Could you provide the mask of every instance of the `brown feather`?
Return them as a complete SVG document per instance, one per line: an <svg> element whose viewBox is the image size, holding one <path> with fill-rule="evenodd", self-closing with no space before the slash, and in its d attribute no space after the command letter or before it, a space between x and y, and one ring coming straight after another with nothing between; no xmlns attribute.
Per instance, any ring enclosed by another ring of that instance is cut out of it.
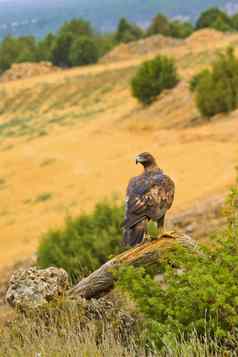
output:
<svg viewBox="0 0 238 357"><path fill-rule="evenodd" d="M154 159L151 166L147 165L145 166L145 171L139 176L132 178L129 183L127 190L126 209L124 227L124 240L126 244L133 245L137 239L133 238L133 230L135 235L141 222L143 222L148 219L158 223L164 221L164 217L166 213L171 207L173 203L175 190L175 185L171 178L164 174L162 170L157 167ZM129 230L131 234L128 234ZM130 237L128 242L129 235Z"/></svg>

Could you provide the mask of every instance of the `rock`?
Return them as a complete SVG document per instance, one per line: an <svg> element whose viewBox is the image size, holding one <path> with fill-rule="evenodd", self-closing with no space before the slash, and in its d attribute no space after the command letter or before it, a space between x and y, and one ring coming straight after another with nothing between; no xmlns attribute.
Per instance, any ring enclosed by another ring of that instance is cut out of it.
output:
<svg viewBox="0 0 238 357"><path fill-rule="evenodd" d="M56 301L59 297L63 296L65 292L69 287L69 281L68 274L62 269L54 268L50 268L43 270L35 268L28 269L21 269L14 273L10 280L9 285L6 296L6 300L9 304L11 306L20 310L27 310L43 306L48 303L52 301Z"/></svg>

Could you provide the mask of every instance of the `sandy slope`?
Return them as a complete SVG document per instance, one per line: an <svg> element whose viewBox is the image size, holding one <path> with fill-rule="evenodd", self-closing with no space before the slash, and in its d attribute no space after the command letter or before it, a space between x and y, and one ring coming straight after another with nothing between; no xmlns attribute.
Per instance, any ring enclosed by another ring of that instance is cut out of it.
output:
<svg viewBox="0 0 238 357"><path fill-rule="evenodd" d="M194 72L208 64L214 56L214 50L206 48L206 44L196 38L193 46L191 39L177 49L171 49L171 54L177 57L182 80L178 87L170 93L165 93L150 109L143 109L131 98L128 83L134 72L134 68L142 59L134 59L120 63L73 70L40 78L6 84L2 85L2 94L0 126L0 230L0 268L33 253L37 246L40 235L49 229L62 225L66 215L75 215L91 209L97 201L106 197L111 198L114 193L123 198L128 179L139 172L140 168L135 166L134 159L136 154L145 150L153 152L156 156L160 165L175 179L177 187L176 201L173 210L177 211L191 205L205 197L225 191L234 182L238 148L238 111L228 116L219 116L209 123L200 118L188 89L187 81ZM238 38L233 35L217 39L214 48L237 42Z"/></svg>

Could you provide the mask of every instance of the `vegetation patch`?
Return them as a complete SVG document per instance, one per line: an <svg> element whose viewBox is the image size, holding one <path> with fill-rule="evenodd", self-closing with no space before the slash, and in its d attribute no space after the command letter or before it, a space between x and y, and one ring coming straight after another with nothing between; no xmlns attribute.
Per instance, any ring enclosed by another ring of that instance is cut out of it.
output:
<svg viewBox="0 0 238 357"><path fill-rule="evenodd" d="M132 303L129 303L127 298L119 295L113 296L109 299L103 299L87 302L83 299L76 302L64 299L57 304L51 304L46 307L33 312L29 312L24 316L18 316L16 320L3 329L0 328L0 355L10 357L27 356L32 357L41 356L48 357L57 356L62 357L67 356L71 357L82 356L110 356L113 354L116 356L135 356L138 352L141 356L145 356L145 351L138 340L140 320L135 318L138 316L135 308Z"/></svg>
<svg viewBox="0 0 238 357"><path fill-rule="evenodd" d="M238 107L238 61L232 48L228 48L225 53L220 53L214 62L211 70L204 71L195 76L190 83L190 89L196 93L196 99L197 105L202 115L209 118L220 113L228 113L234 110Z"/></svg>
<svg viewBox="0 0 238 357"><path fill-rule="evenodd" d="M2 178L0 178L0 186L2 186L6 184L6 179Z"/></svg>
<svg viewBox="0 0 238 357"><path fill-rule="evenodd" d="M149 105L160 95L163 90L167 89L171 89L175 87L178 83L178 79L176 67L174 60L170 58L163 56L159 56L154 59L149 61L144 62L139 68L135 76L131 82L132 92L133 96L137 98L141 102L145 105Z"/></svg>
<svg viewBox="0 0 238 357"><path fill-rule="evenodd" d="M53 197L53 194L49 192L44 192L46 193L43 193L36 197L35 202L36 203L40 203L45 202L49 200Z"/></svg>
<svg viewBox="0 0 238 357"><path fill-rule="evenodd" d="M238 190L236 186L231 192L226 208L228 223L226 229L211 238L215 244L216 249L203 248L203 254L199 256L189 253L180 247L173 248L159 263L147 269L130 267L122 269L115 273L117 278L116 291L123 291L137 308L146 332L143 344L149 350L166 356L168 351L174 351L173 356L179 356L179 352L188 350L193 351L197 348L202 352L206 349L220 353L228 351L232 353L238 348L236 332L238 327L238 304L237 300L238 290L237 280L238 274ZM74 220L69 219L64 230L52 231L43 237L38 253L38 264L42 267L47 267L52 265L65 268L74 282L96 269L110 258L112 254L118 253L121 239L120 225L123 218L123 208L105 203L97 206L94 212L90 215L84 215ZM207 354L213 356L212 351ZM194 352L194 356L200 356Z"/></svg>
<svg viewBox="0 0 238 357"><path fill-rule="evenodd" d="M40 165L42 167L48 166L51 165L56 162L56 159L54 158L48 158L50 159L46 159L43 161L42 162Z"/></svg>
<svg viewBox="0 0 238 357"><path fill-rule="evenodd" d="M197 88L199 84L202 79L207 78L207 77L209 74L210 73L208 69L207 69L203 71L202 71L199 73L193 76L191 80L190 81L189 85L190 89L191 92L195 92L195 91Z"/></svg>
<svg viewBox="0 0 238 357"><path fill-rule="evenodd" d="M74 219L68 218L64 229L60 230L53 230L49 232L43 237L38 250L38 265L44 269L50 266L61 267L67 271L74 282L80 278L96 269L102 264L106 262L112 254L116 254L120 250L121 234L121 224L123 220L123 208L114 204L110 204L105 202L97 205L92 214L84 215Z"/></svg>
<svg viewBox="0 0 238 357"><path fill-rule="evenodd" d="M226 349L237 347L237 338L236 333L238 326L238 302L237 298L238 290L237 278L238 272L238 189L234 188L231 192L229 200L229 223L225 231L215 237L217 249L213 250L204 248L204 254L199 257L191 254L181 248L177 248L170 252L162 264L148 271L131 267L122 269L119 275L118 286L128 293L135 302L144 316L148 325L149 336L160 350L166 341L170 344L181 336L186 339L195 331L198 337L202 338L207 335L212 341L216 341Z"/></svg>

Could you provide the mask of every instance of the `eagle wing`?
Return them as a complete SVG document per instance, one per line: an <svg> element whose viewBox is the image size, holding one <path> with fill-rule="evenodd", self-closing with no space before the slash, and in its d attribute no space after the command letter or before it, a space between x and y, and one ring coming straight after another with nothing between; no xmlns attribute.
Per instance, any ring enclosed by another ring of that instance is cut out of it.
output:
<svg viewBox="0 0 238 357"><path fill-rule="evenodd" d="M127 191L125 221L124 226L126 229L131 228L146 218L156 220L164 216L166 212L172 205L174 199L174 195L175 187L174 182L166 175L160 170L156 172L148 173L150 174L145 173L130 180Z"/></svg>

